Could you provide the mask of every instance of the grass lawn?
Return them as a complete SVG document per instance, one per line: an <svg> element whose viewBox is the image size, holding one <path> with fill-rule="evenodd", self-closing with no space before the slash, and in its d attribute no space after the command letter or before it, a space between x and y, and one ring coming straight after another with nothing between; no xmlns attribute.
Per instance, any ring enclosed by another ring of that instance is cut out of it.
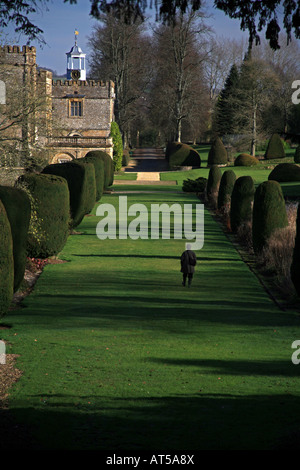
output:
<svg viewBox="0 0 300 470"><path fill-rule="evenodd" d="M221 171L223 172L229 169L233 170L237 177L248 175L252 177L256 186L267 180L270 173L277 164L285 162L294 162L294 157L295 149L286 150L286 158L273 160L260 160L258 165L251 167L236 167L232 163L225 167L221 167ZM210 146L204 145L199 146L195 146L201 157L201 168L197 169L182 171L170 171L161 173L161 181L176 181L179 188L181 188L184 180L189 178L191 179L195 179L201 176L202 177L208 178L209 170L207 167L207 159ZM293 198L293 197L300 198L300 183L282 183L281 185L285 196Z"/></svg>
<svg viewBox="0 0 300 470"><path fill-rule="evenodd" d="M198 255L199 260L192 288L182 288L179 257L184 248L183 240L99 240L95 233L98 219L95 215L96 206L93 214L84 218L78 230L82 233L70 236L60 256L66 263L46 266L31 295L26 298L22 308L12 311L2 320L12 328L1 331L1 338L9 342L8 353L18 355L17 366L24 374L9 392L9 408L19 427L28 426L32 434L32 448L79 450L129 451L137 454L139 450L174 451L265 449L296 447L299 441L300 387L299 369L291 361L291 343L299 337L299 312L283 312L270 300L257 279L240 258L237 252L209 213L205 212L205 243ZM152 203L174 202L195 204L199 202L192 194L173 194L170 186L168 192L128 194L128 203L143 203L148 209ZM100 202L118 205L118 195L108 194ZM10 448L2 431L0 446Z"/></svg>

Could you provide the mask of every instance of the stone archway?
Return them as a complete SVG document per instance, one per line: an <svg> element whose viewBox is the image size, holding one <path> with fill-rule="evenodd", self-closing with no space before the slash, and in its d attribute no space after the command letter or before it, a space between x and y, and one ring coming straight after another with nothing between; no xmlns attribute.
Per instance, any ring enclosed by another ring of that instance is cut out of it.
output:
<svg viewBox="0 0 300 470"><path fill-rule="evenodd" d="M70 153L66 152L61 152L57 154L56 154L52 160L51 162L52 164L57 163L63 163L71 161L75 159L75 156Z"/></svg>

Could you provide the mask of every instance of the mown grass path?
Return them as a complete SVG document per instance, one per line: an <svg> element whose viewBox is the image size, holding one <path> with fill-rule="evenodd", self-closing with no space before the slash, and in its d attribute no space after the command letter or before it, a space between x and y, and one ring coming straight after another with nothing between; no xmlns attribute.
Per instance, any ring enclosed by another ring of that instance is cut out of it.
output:
<svg viewBox="0 0 300 470"><path fill-rule="evenodd" d="M279 446L296 447L299 441L300 393L299 367L291 362L291 343L299 337L299 315L295 312L282 312L270 299L257 279L240 258L237 252L209 213L205 212L205 245L198 255L199 262L191 289L182 288L179 257L184 248L184 240L99 240L96 236L96 206L93 214L85 218L78 230L82 233L70 236L61 256L67 263L46 266L33 292L24 302L23 308L10 312L6 319L12 329L4 331L2 337L10 342L9 353L20 354L17 365L24 373L10 392L9 403L10 412L19 424L28 426L32 435L31 447L46 449L83 449L139 451L144 450L177 451L259 449L271 449ZM194 196L174 193L170 192L128 194L128 205L137 202L148 205L159 202L200 203ZM118 206L118 195L110 194L100 200Z"/></svg>

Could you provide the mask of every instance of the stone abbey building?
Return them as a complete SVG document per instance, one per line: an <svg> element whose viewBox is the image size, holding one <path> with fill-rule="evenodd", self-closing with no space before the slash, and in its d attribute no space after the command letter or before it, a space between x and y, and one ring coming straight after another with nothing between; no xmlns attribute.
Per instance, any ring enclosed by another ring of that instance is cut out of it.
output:
<svg viewBox="0 0 300 470"><path fill-rule="evenodd" d="M88 151L98 149L103 150L112 156L112 141L110 137L110 129L114 116L114 102L115 94L113 82L103 82L91 80L86 80L86 56L78 46L75 35L75 44L67 54L67 80L56 80L50 71L39 69L36 64L36 47L24 46L4 46L0 48L0 142L10 142L25 155L34 152L36 148L44 149L48 156L48 163L54 163L84 157Z"/></svg>

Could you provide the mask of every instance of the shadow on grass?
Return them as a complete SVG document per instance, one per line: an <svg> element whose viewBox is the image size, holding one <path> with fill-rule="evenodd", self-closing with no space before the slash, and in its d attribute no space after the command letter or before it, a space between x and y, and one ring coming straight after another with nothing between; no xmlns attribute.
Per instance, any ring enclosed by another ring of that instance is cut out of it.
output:
<svg viewBox="0 0 300 470"><path fill-rule="evenodd" d="M129 295L125 292L116 294L111 298L109 286L107 292L100 292L96 295L72 294L41 294L28 306L24 304L24 313L26 317L26 308L30 307L30 314L34 317L36 326L43 324L47 325L48 330L56 329L58 319L62 329L72 323L72 329L81 328L84 323L87 329L92 325L96 328L118 331L131 329L136 332L149 329L155 331L160 335L168 333L181 335L188 334L196 334L196 330L201 332L204 326L207 328L213 325L229 327L242 327L246 331L248 327L269 327L273 329L286 326L299 326L299 319L297 315L289 314L282 315L281 310L274 311L274 305L263 298L259 311L257 307L257 299L252 301L246 296L244 302L241 298L231 299L201 299L195 292L196 298L193 298L192 289L177 287L181 292L179 297L165 298L159 296L161 286L148 284L150 295L139 291L137 282L137 295ZM104 284L101 289L106 289ZM168 289L165 285L163 290Z"/></svg>
<svg viewBox="0 0 300 470"><path fill-rule="evenodd" d="M252 375L255 376L259 375L262 376L287 377L299 377L299 369L288 358L286 361L252 360L247 361L241 360L221 360L207 359L203 360L199 359L180 359L158 358L152 358L146 358L147 362L161 363L170 366L188 367L199 368L199 373L206 369L210 374L213 373L219 376L230 375L248 377Z"/></svg>
<svg viewBox="0 0 300 470"><path fill-rule="evenodd" d="M180 256L169 256L157 255L153 254L149 255L143 254L144 255L126 254L75 254L75 253L70 256L78 257L82 257L91 258L95 257L104 258L131 258L154 259L174 259L180 262ZM210 257L203 257L198 253L196 253L198 259L202 261L224 261L237 262L244 263L241 259L234 258L230 258Z"/></svg>
<svg viewBox="0 0 300 470"><path fill-rule="evenodd" d="M76 397L64 395L64 404L56 400L56 395L43 395L40 405L28 408L20 403L13 415L4 410L1 413L0 450L98 450L107 452L112 451L165 451L238 450L300 450L300 422L298 418L300 410L299 396L290 395L249 395L243 396L233 393L217 393L218 384L216 380L216 392L208 394L201 390L201 381L194 395L153 396L146 398L137 393L135 397L113 398L106 396L86 396Z"/></svg>

